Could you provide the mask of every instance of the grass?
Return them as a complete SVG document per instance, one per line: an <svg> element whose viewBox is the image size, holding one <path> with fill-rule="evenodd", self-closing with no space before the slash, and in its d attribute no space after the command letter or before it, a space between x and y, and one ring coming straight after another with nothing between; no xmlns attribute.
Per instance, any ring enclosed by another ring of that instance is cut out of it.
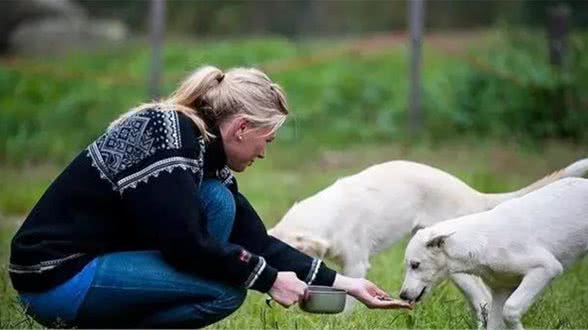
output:
<svg viewBox="0 0 588 330"><path fill-rule="evenodd" d="M585 156L586 150L581 146L555 142L547 143L534 149L501 142L465 139L458 143L429 143L359 144L331 149L321 144L304 144L293 146L283 143L278 139L269 151L268 158L239 176L240 187L253 203L270 228L294 201L307 197L331 183L338 177L353 173L372 164L393 159L408 159L423 162L447 170L481 191L492 192L517 189L574 160ZM285 309L275 306L269 309L265 304L263 295L251 291L243 307L228 318L209 327L215 329L253 328L258 329L300 328L329 329L385 328L472 328L474 324L468 313L466 302L452 284L446 282L436 289L416 310L409 312L369 310L359 304L351 315L331 316L304 314L295 307ZM530 328L588 328L588 315L584 312L588 306L588 261L584 259L555 281L524 318L524 324ZM7 204L15 214L28 210L60 169L62 165L45 165L25 168L0 166L0 197L2 210L6 213ZM0 220L0 328L40 327L24 315L17 303L15 293L11 288L6 271L9 243L19 218L5 215ZM398 294L403 275L401 266L405 242L373 258L369 278L394 295Z"/></svg>

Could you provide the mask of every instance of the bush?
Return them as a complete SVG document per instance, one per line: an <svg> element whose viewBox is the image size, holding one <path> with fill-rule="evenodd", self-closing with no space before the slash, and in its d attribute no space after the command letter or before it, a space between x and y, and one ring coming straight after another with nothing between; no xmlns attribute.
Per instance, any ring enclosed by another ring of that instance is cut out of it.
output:
<svg viewBox="0 0 588 330"><path fill-rule="evenodd" d="M146 95L146 79L149 62L149 49L143 46L120 50L89 54L73 54L64 58L51 58L40 60L26 60L27 66L5 66L0 68L0 162L15 164L50 160L64 163L102 133L109 122L131 107L147 100ZM250 65L295 54L299 50L292 44L280 39L267 39L212 43L202 43L193 51L188 51L183 43L173 43L166 48L164 55L166 83L164 87L166 95L189 71L203 64L215 64L222 67L236 65Z"/></svg>
<svg viewBox="0 0 588 330"><path fill-rule="evenodd" d="M404 137L406 124L408 63L405 49L397 47L363 57L351 52L314 63L307 56L314 54L317 47L325 48L339 46L336 42L309 43L297 44L281 39L248 40L201 43L191 48L184 43L169 43L164 52L166 95L191 70L203 64L213 64L222 67L267 65L271 77L287 89L292 115L280 133L281 143L298 143L305 140L333 147L352 144L396 140ZM518 137L539 141L544 138L563 137L583 140L587 139L588 99L585 88L588 78L588 57L582 55L588 51L588 35L573 36L567 70L559 72L549 66L546 56L546 47L541 39L522 34L499 34L492 46L478 51L465 60L441 54L430 48L425 48L423 67L424 108L426 116L426 134L442 139L474 134L481 136ZM46 59L28 62L30 67L0 67L0 162L16 164L51 160L61 162L67 161L99 135L110 121L129 108L146 100L145 78L149 62L149 51L144 45L112 52L71 56L64 59ZM275 61L286 61L274 67Z"/></svg>
<svg viewBox="0 0 588 330"><path fill-rule="evenodd" d="M542 38L535 38L528 34L510 32L499 36L491 51L476 54L462 65L448 69L447 79L441 80L429 92L426 101L427 110L436 117L433 121L448 123L456 132L475 132L481 135L492 135L504 137L515 136L534 139L542 139L551 137L570 138L577 140L584 139L588 136L585 129L588 123L588 95L585 88L588 67L586 57L581 55L588 53L588 34L577 35L572 38L567 63L560 69L551 66L547 57L547 47ZM440 94L439 90L449 92L452 110L442 109L437 103L438 98L430 96Z"/></svg>

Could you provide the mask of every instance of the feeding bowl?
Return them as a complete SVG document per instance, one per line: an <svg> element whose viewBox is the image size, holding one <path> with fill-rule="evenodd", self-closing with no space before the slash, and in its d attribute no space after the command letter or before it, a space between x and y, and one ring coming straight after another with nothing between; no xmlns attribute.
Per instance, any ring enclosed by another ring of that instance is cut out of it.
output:
<svg viewBox="0 0 588 330"><path fill-rule="evenodd" d="M308 294L307 299L300 301L299 305L302 310L310 313L331 314L339 313L344 310L346 298L346 292L347 291L326 286L308 286Z"/></svg>

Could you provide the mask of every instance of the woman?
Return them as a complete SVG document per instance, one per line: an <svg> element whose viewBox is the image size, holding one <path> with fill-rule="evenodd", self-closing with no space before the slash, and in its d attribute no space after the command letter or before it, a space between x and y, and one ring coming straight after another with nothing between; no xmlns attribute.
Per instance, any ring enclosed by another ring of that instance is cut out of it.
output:
<svg viewBox="0 0 588 330"><path fill-rule="evenodd" d="M242 172L258 158L264 158L266 144L272 141L288 114L286 99L281 88L259 70L238 68L225 73L214 67L203 67L188 77L167 100L137 107L112 123L105 133L74 159L43 195L13 239L9 271L13 284L30 314L44 326L173 328L206 326L229 315L241 305L248 289L266 292L281 305L288 307L303 298L307 284L330 285L345 290L368 306L374 308L395 308L408 306L396 301L383 301L375 297L387 294L367 280L350 278L337 274L317 259L313 259L268 235L261 220L247 200L239 191L231 171Z"/></svg>

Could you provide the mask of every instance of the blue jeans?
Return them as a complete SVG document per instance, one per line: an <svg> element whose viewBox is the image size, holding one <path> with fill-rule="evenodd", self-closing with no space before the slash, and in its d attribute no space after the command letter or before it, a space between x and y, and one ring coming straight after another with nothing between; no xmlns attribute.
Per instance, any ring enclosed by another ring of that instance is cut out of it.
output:
<svg viewBox="0 0 588 330"><path fill-rule="evenodd" d="M66 282L46 292L38 293L21 293L20 296L29 313L40 323L48 327L117 328L194 328L203 327L223 319L240 307L246 296L246 289L233 287L191 274L179 272L164 261L158 251L129 251L102 255L93 260L78 274ZM219 240L228 241L235 217L235 205L232 193L217 180L204 180L200 188L201 206L207 220L209 233Z"/></svg>

